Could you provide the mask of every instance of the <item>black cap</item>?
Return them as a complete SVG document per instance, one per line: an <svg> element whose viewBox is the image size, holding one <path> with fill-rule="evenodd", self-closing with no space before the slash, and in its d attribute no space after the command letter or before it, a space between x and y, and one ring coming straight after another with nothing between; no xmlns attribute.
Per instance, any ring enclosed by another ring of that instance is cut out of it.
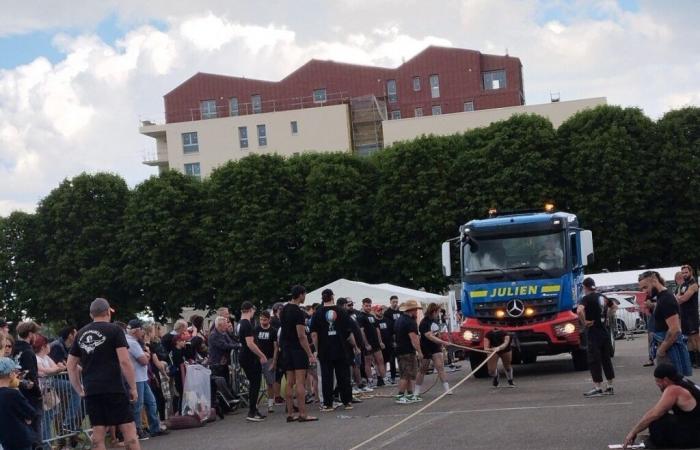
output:
<svg viewBox="0 0 700 450"><path fill-rule="evenodd" d="M595 289L596 285L594 280L590 277L588 277L584 279L582 285L590 289Z"/></svg>
<svg viewBox="0 0 700 450"><path fill-rule="evenodd" d="M676 369L673 365L665 363L660 363L654 371L654 377L660 379L667 378L673 381L680 381L682 378L678 373Z"/></svg>
<svg viewBox="0 0 700 450"><path fill-rule="evenodd" d="M142 328L143 325L141 320L137 319L133 319L128 322L128 328L129 330L138 329Z"/></svg>

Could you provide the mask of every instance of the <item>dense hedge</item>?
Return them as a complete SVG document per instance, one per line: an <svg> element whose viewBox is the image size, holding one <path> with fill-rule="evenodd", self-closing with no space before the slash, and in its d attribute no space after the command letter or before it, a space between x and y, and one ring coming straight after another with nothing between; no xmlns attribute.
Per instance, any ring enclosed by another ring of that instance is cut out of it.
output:
<svg viewBox="0 0 700 450"><path fill-rule="evenodd" d="M276 156L252 156L224 165L201 183L174 171L150 178L130 191L120 177L110 174L81 175L63 182L41 202L35 214L15 213L0 220L0 315L16 318L28 315L43 321L85 322L88 301L99 294L110 298L123 317L148 309L159 318L176 317L182 306L213 307L224 304L234 307L248 298L266 305L285 296L292 284L303 283L311 289L341 277L441 290L448 284L440 272L440 242L455 235L459 224L484 215L489 208L515 209L536 207L551 199L561 208L578 214L582 225L593 230L596 248L596 266L591 270L654 267L700 260L695 239L700 238L700 108L688 108L670 112L655 123L637 109L603 106L574 115L556 131L545 118L523 115L462 134L444 137L427 136L394 145L367 159L345 154L307 154L287 159Z"/></svg>

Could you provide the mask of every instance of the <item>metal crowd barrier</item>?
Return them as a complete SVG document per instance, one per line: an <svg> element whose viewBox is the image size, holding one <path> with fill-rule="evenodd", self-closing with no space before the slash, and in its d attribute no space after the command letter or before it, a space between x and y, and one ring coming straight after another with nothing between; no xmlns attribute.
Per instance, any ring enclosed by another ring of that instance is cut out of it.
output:
<svg viewBox="0 0 700 450"><path fill-rule="evenodd" d="M46 449L55 446L74 448L79 447L90 448L90 434L91 428L85 410L85 402L71 386L67 372L40 378L39 383L42 393L43 402L42 433L42 440Z"/></svg>

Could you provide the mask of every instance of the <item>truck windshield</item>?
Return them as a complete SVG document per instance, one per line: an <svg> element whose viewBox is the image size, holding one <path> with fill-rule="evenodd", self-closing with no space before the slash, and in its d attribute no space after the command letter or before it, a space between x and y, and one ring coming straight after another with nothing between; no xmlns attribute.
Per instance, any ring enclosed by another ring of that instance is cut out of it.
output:
<svg viewBox="0 0 700 450"><path fill-rule="evenodd" d="M464 274L468 275L480 272L507 272L528 269L535 269L544 275L561 273L565 269L564 248L564 234L560 232L547 232L521 236L501 236L474 238L470 238L463 251L463 259Z"/></svg>

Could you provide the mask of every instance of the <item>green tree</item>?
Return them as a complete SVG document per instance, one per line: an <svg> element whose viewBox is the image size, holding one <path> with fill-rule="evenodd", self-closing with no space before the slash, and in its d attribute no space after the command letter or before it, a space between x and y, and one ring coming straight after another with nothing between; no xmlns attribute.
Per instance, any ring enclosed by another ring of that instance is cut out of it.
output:
<svg viewBox="0 0 700 450"><path fill-rule="evenodd" d="M123 279L135 298L140 298L139 304L147 305L157 319L178 318L182 307L189 306L203 308L210 306L202 289L201 275L202 255L202 233L198 232L201 225L203 201L201 182L175 171L168 171L157 177L152 177L140 184L133 190L125 211L124 226L121 236L124 266Z"/></svg>
<svg viewBox="0 0 700 450"><path fill-rule="evenodd" d="M670 246L665 248L668 264L690 263L697 268L700 263L700 252L697 244L700 237L700 220L697 215L700 210L700 108L695 106L667 112L657 123L658 143L655 147L660 153L659 178L662 182L657 185L663 196L661 201L655 206L663 209L663 236L670 237Z"/></svg>
<svg viewBox="0 0 700 450"><path fill-rule="evenodd" d="M36 219L34 215L22 212L13 212L10 216L0 219L0 317L11 319L17 321L24 317L23 311L27 309L31 303L31 298L27 296L27 287L31 282L35 267L36 258L39 253L36 245L35 226Z"/></svg>
<svg viewBox="0 0 700 450"><path fill-rule="evenodd" d="M595 269L607 268L611 270L636 268L642 265L656 267L663 261L658 222L660 210L659 195L651 180L658 164L658 157L653 150L655 139L654 124L637 108L623 108L615 106L601 106L594 109L579 112L560 126L557 133L561 152L559 162L562 182L559 197L563 199L562 206L578 215L582 226L593 231L596 255Z"/></svg>
<svg viewBox="0 0 700 450"><path fill-rule="evenodd" d="M121 252L119 236L122 229L124 211L129 197L129 191L123 179L113 174L100 173L94 175L82 174L70 180L65 180L45 198L39 204L36 215L37 246L43 250L37 259L27 295L32 301L27 306L28 315L40 321L61 320L81 324L89 321L88 307L91 300L99 296L106 297L117 311L119 319L128 319L130 315L143 309L138 299L130 298L121 278Z"/></svg>
<svg viewBox="0 0 700 450"><path fill-rule="evenodd" d="M213 293L215 305L239 306L243 300L256 300L267 304L288 292L291 284L304 281L295 279L292 274L304 272L293 266L294 254L298 247L298 221L302 211L302 199L297 195L300 190L299 184L304 180L289 170L283 158L275 155L254 156L232 161L215 170L205 184L207 200L206 216L202 230L206 237L204 270L206 287Z"/></svg>
<svg viewBox="0 0 700 450"><path fill-rule="evenodd" d="M305 177L303 184L305 188L303 207L296 232L299 236L301 244L297 261L307 271L304 279L312 289L340 278L367 280L375 278L373 250L371 244L372 210L377 181L375 168L367 159L347 154L314 154L302 157L309 161L308 169L301 172ZM290 167L301 167L296 161L289 161Z"/></svg>

